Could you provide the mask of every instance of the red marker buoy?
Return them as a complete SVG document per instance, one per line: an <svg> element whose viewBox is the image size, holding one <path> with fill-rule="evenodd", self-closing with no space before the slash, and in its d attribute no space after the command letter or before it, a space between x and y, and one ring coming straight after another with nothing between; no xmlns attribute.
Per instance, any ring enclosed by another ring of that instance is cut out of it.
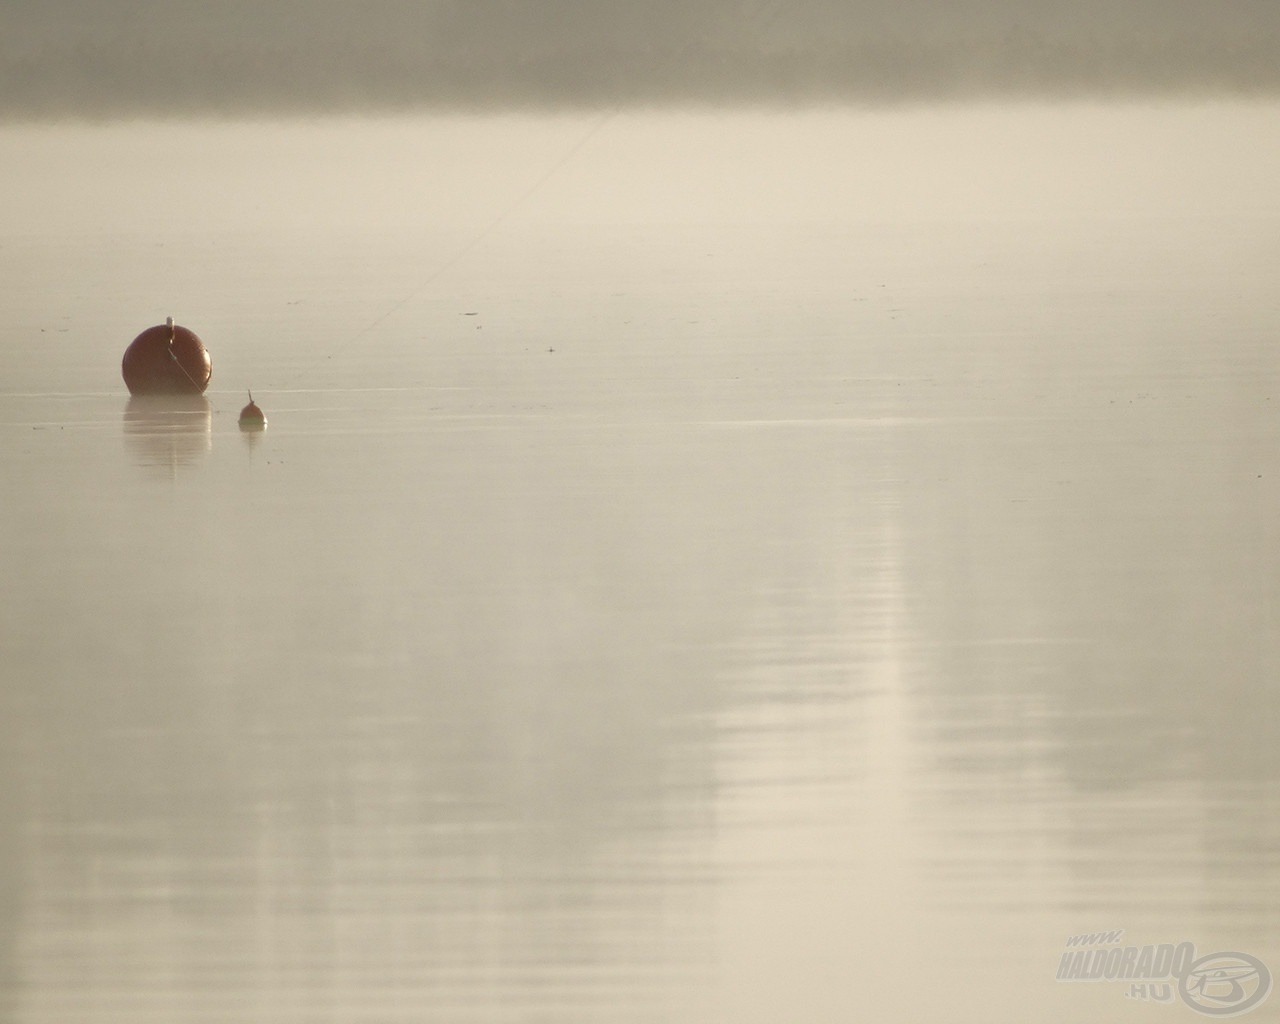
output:
<svg viewBox="0 0 1280 1024"><path fill-rule="evenodd" d="M242 430L260 430L265 429L267 422L265 415L253 400L251 391L248 391L250 402L242 409L239 415L239 425Z"/></svg>
<svg viewBox="0 0 1280 1024"><path fill-rule="evenodd" d="M168 318L166 324L148 328L138 335L125 351L122 362L122 375L131 395L203 394L211 378L211 358L201 339L189 329L174 324L172 318Z"/></svg>

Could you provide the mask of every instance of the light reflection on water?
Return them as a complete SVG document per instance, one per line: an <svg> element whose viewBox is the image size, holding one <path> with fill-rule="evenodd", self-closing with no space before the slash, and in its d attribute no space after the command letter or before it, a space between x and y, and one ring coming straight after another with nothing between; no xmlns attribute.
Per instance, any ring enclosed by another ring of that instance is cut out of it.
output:
<svg viewBox="0 0 1280 1024"><path fill-rule="evenodd" d="M179 466L191 463L210 450L212 407L204 396L134 396L129 399L124 412L124 434L132 447L138 463L175 472Z"/></svg>
<svg viewBox="0 0 1280 1024"><path fill-rule="evenodd" d="M1137 1010L1116 988L1055 985L1052 977L1067 934L1124 927L1135 940L1248 950L1280 968L1276 805L1275 586L1274 358L1256 332L1229 339L1230 353L1132 335L1118 358L1095 307L1089 337L1033 350L1005 323L1045 315L1026 301L996 318L926 281L904 291L927 322L856 345L838 331L793 348L756 337L719 348L686 324L647 371L623 337L599 345L471 343L426 351L388 327L388 346L423 383L378 390L343 388L336 367L299 389L254 387L272 425L250 439L235 429L240 392L211 391L207 413L178 423L140 416L120 395L6 398L5 659L0 895L8 922L0 959L7 1020L425 1020L544 1021L1017 1020L1130 1019ZM834 273L817 287L834 303L844 286ZM957 341L946 321L983 323Z"/></svg>

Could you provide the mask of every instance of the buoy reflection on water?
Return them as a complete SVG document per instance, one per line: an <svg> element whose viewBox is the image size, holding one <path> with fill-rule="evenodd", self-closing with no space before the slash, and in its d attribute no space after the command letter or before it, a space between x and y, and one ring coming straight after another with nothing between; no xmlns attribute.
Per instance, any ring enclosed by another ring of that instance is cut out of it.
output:
<svg viewBox="0 0 1280 1024"><path fill-rule="evenodd" d="M172 468L193 462L212 448L212 406L202 395L189 395L134 396L129 399L124 412L123 421L125 440L138 462L149 465L158 465Z"/></svg>

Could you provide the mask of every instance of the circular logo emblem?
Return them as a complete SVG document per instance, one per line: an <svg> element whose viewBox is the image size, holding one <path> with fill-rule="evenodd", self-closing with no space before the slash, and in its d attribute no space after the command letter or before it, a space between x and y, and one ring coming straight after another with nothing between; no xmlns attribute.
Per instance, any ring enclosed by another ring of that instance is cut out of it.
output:
<svg viewBox="0 0 1280 1024"><path fill-rule="evenodd" d="M1244 1014L1261 1004L1270 993L1272 985L1271 973L1262 961L1251 955L1238 952L1220 952L1203 956L1191 963L1179 980L1179 989L1182 1001L1201 1014L1222 1018Z"/></svg>

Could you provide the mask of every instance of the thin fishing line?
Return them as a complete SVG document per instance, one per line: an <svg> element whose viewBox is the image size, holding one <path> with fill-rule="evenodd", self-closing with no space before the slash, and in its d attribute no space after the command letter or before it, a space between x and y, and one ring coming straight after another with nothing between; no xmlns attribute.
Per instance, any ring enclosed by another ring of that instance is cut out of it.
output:
<svg viewBox="0 0 1280 1024"><path fill-rule="evenodd" d="M594 138L621 110L621 106L614 106L599 114L567 150L520 194L510 202L483 228L465 244L433 271L415 288L364 327L338 344L324 358L330 360L373 332L396 313L418 297L437 280L482 244L488 237L542 188ZM744 21L758 29L767 29L780 18L787 6L787 0L742 0L740 11ZM663 64L670 67L694 46L695 40L689 39L682 48L671 54ZM313 368L305 369L285 381L285 386L294 386L311 372Z"/></svg>
<svg viewBox="0 0 1280 1024"><path fill-rule="evenodd" d="M454 267L478 247L543 187L591 141L618 112L616 107L600 114L559 158L466 243L435 269L412 290L364 327L335 346L324 358L328 361L373 332L396 313L418 297L437 280ZM311 369L304 369L287 381L286 385L294 385L309 373Z"/></svg>
<svg viewBox="0 0 1280 1024"><path fill-rule="evenodd" d="M204 395L208 381L203 385L194 378L179 359L174 349L174 345L176 341L176 332L174 320L171 316L166 318L166 325L169 331L169 338L167 349L169 357L188 379L196 390L197 395Z"/></svg>

